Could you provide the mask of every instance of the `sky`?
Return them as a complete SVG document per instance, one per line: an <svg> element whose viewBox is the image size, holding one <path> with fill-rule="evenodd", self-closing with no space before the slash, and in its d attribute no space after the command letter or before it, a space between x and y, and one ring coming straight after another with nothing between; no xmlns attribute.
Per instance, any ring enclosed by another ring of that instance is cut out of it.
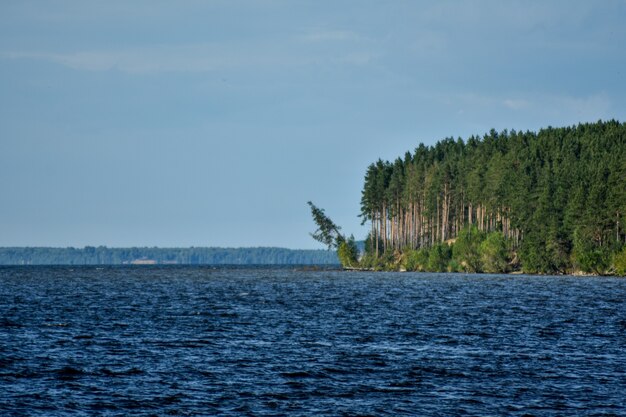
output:
<svg viewBox="0 0 626 417"><path fill-rule="evenodd" d="M423 143L430 145L443 138L482 135L492 129L532 130L610 119L626 120L626 1L475 0L461 1L282 0L220 1L165 1L5 0L0 3L0 246L140 246L185 247L191 246L321 248L308 234L315 230L306 201L312 200L349 234L362 239L367 231L358 218L363 177L367 166L378 159L393 160Z"/></svg>

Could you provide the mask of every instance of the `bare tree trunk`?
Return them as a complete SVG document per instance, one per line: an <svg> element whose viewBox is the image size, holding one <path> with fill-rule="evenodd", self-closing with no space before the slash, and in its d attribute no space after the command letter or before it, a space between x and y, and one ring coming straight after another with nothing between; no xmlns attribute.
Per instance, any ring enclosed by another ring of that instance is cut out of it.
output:
<svg viewBox="0 0 626 417"><path fill-rule="evenodd" d="M432 225L433 229L433 238L431 242L430 246L434 246L438 240L439 218L439 204L438 197L436 200L435 213L433 217L433 221Z"/></svg>
<svg viewBox="0 0 626 417"><path fill-rule="evenodd" d="M446 232L447 218L447 183L445 183L444 186L443 198L442 207L442 211L441 232L441 242L445 241L446 237L445 230Z"/></svg>
<svg viewBox="0 0 626 417"><path fill-rule="evenodd" d="M616 242L619 243L620 243L620 236L619 231L620 227L620 223L619 218L620 220L619 211L617 211L616 214Z"/></svg>
<svg viewBox="0 0 626 417"><path fill-rule="evenodd" d="M382 224L383 228L382 232L383 236L383 252L386 252L387 248L387 218L386 207L384 203L383 202L382 211Z"/></svg>

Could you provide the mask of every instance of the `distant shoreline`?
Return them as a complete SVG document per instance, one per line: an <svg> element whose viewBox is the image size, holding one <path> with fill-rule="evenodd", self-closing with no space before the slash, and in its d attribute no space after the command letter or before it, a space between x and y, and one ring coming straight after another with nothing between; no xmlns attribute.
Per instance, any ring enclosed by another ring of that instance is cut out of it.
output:
<svg viewBox="0 0 626 417"><path fill-rule="evenodd" d="M270 247L228 248L208 247L172 248L143 247L115 248L87 246L83 248L27 247L0 247L0 265L104 265L263 265L339 265L336 253L325 250L293 249Z"/></svg>

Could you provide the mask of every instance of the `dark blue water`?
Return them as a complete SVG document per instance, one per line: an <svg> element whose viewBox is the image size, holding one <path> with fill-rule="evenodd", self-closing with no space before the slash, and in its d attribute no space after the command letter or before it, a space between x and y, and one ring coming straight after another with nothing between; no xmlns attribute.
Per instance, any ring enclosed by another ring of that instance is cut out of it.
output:
<svg viewBox="0 0 626 417"><path fill-rule="evenodd" d="M214 269L205 267L173 268L55 268L0 268L0 414L10 416L116 415L328 416L573 415L626 415L626 279L606 278L500 276L393 273L353 273L283 269Z"/></svg>

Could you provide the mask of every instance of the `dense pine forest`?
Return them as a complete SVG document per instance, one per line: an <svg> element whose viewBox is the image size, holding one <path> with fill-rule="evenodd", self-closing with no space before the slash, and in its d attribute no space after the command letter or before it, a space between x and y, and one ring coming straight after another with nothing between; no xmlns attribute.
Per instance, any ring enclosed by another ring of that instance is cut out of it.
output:
<svg viewBox="0 0 626 417"><path fill-rule="evenodd" d="M538 132L492 131L482 137L472 136L466 140L447 138L431 146L421 145L392 162L379 160L367 167L362 194L360 216L370 227L365 254L359 266L369 268L444 271L491 272L565 273L626 274L626 215L626 124L615 121L599 122L570 127L542 129Z"/></svg>

